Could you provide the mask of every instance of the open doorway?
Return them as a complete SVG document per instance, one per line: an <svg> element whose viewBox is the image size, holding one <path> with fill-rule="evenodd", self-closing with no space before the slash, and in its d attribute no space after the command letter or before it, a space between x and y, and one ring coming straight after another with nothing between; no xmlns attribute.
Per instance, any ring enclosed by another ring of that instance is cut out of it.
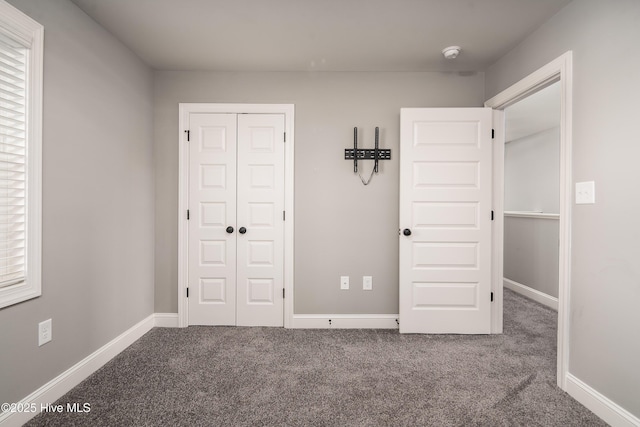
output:
<svg viewBox="0 0 640 427"><path fill-rule="evenodd" d="M571 256L570 248L571 232L570 226L572 198L571 164L572 142L571 128L572 106L572 52L569 51L511 86L485 102L485 106L499 111L494 116L494 125L497 137L504 137L504 110L525 98L556 82L559 84L560 100L559 194L558 219L558 289L557 368L557 385L566 392L567 386L569 339L570 274ZM504 251L503 226L505 181L504 180L504 145L494 145L494 174L493 179L494 207L496 218L493 230L493 261L492 288L496 298L492 313L492 333L503 333L503 255Z"/></svg>
<svg viewBox="0 0 640 427"><path fill-rule="evenodd" d="M560 159L560 83L556 81L510 106L505 109L504 188L504 287L558 311L559 266L559 221Z"/></svg>

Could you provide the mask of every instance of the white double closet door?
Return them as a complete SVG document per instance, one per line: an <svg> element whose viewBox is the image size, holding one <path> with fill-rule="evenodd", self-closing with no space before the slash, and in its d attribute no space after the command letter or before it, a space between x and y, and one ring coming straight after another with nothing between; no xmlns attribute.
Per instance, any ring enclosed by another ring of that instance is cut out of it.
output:
<svg viewBox="0 0 640 427"><path fill-rule="evenodd" d="M189 117L190 140L189 145L189 228L188 245L189 325L283 326L284 208L284 132L285 118L283 114L241 114L191 113Z"/></svg>

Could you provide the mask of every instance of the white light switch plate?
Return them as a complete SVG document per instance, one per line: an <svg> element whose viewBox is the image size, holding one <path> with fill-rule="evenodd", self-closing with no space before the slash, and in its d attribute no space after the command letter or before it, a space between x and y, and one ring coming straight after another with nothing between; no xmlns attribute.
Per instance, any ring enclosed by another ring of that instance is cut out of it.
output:
<svg viewBox="0 0 640 427"><path fill-rule="evenodd" d="M588 182L584 182L576 183L575 195L576 199L576 204L595 204L595 183L593 180Z"/></svg>
<svg viewBox="0 0 640 427"><path fill-rule="evenodd" d="M349 290L349 276L341 276L340 285L340 289L343 290Z"/></svg>
<svg viewBox="0 0 640 427"><path fill-rule="evenodd" d="M38 328L38 345L40 346L52 340L52 318L47 320L39 323Z"/></svg>
<svg viewBox="0 0 640 427"><path fill-rule="evenodd" d="M363 276L363 290L372 290L372 276Z"/></svg>

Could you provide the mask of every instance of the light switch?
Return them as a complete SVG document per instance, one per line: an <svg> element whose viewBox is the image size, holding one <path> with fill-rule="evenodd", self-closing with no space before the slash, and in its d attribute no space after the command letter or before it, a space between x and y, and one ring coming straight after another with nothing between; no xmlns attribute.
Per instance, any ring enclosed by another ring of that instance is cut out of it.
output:
<svg viewBox="0 0 640 427"><path fill-rule="evenodd" d="M576 183L575 195L576 199L576 204L595 204L595 184L593 180L588 182L584 182Z"/></svg>
<svg viewBox="0 0 640 427"><path fill-rule="evenodd" d="M363 276L363 290L372 290L372 276Z"/></svg>
<svg viewBox="0 0 640 427"><path fill-rule="evenodd" d="M52 318L47 320L39 323L38 326L38 345L41 346L51 341L52 339Z"/></svg>

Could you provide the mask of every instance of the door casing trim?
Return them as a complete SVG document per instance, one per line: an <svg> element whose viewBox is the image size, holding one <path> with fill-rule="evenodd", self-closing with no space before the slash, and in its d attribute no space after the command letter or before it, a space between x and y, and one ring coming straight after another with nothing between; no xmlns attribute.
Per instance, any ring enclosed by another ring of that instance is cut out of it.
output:
<svg viewBox="0 0 640 427"><path fill-rule="evenodd" d="M295 145L294 122L294 104L278 104L194 103L179 103L178 150L179 169L178 178L179 193L178 212L178 327L188 327L188 303L186 292L188 285L188 224L187 220L188 198L188 150L187 133L190 113L224 113L247 114L284 114L286 138L285 147L285 204L286 218L284 226L284 287L285 291L284 308L284 328L290 328L293 322L294 281L294 149Z"/></svg>
<svg viewBox="0 0 640 427"><path fill-rule="evenodd" d="M502 110L556 80L560 82L561 113L560 128L560 176L559 265L558 324L557 351L557 384L562 390L567 391L567 381L569 354L570 330L571 242L572 173L572 51L568 51L485 102L485 106L498 110ZM496 293L496 299L492 316L492 333L503 333L502 266L503 241L501 229L498 237L495 226L493 241L500 256L494 256L494 279L493 288ZM498 218L502 218L504 202L504 158L494 163L494 210ZM504 131L504 121L502 120L500 132Z"/></svg>

